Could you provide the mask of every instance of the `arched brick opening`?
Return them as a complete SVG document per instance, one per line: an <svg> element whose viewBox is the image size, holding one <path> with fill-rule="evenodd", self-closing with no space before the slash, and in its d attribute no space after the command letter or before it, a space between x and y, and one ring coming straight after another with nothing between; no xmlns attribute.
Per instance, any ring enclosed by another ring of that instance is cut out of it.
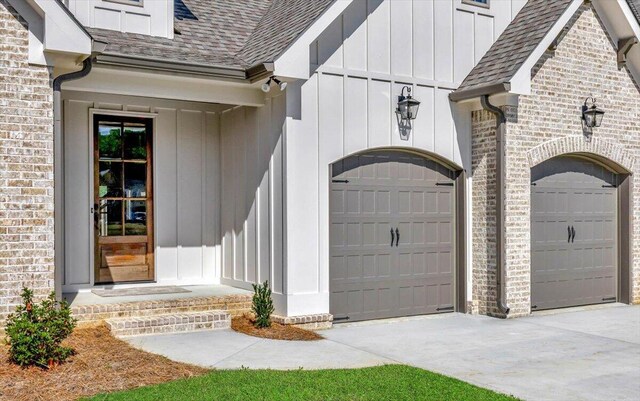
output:
<svg viewBox="0 0 640 401"><path fill-rule="evenodd" d="M607 141L593 136L590 141L586 141L583 136L567 136L562 138L551 140L529 150L528 155L529 167L535 166L547 160L557 156L568 154L574 154L578 155L583 154L597 162L604 164L615 172L623 174L629 174L635 170L635 160L633 155L622 146Z"/></svg>
<svg viewBox="0 0 640 401"><path fill-rule="evenodd" d="M583 136L568 136L546 142L528 151L527 155L530 169L556 157L563 156L570 156L583 158L601 165L617 174L618 205L617 214L617 235L619 239L617 248L618 274L618 302L633 303L633 245L635 240L633 224L634 204L634 190L633 173L636 169L634 156L622 146L607 141L599 138L592 138L587 142Z"/></svg>

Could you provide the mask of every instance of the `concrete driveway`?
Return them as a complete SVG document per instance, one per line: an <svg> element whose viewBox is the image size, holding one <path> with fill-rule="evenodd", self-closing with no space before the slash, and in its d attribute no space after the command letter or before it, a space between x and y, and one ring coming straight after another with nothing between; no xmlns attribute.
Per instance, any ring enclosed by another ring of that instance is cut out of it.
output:
<svg viewBox="0 0 640 401"><path fill-rule="evenodd" d="M481 316L454 314L338 325L322 333L327 339L309 343L263 340L228 331L220 331L136 337L127 339L134 346L180 361L218 368L259 368L292 369L302 367L306 369L360 367L388 363L403 363L452 376L477 385L531 400L640 400L640 306L609 305L604 307L576 309L516 319L502 320Z"/></svg>

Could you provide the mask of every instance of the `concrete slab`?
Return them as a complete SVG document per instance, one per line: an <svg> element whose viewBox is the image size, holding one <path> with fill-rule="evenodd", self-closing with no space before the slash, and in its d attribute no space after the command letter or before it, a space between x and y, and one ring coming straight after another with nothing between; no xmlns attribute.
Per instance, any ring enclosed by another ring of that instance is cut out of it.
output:
<svg viewBox="0 0 640 401"><path fill-rule="evenodd" d="M311 369L354 368L396 363L390 359L379 357L368 352L362 351L349 346L326 340L308 342L296 341L281 341L262 339L241 334L231 330L209 331L162 335L129 337L124 339L136 348L159 354L174 360L212 368L235 369L245 368L258 369Z"/></svg>
<svg viewBox="0 0 640 401"><path fill-rule="evenodd" d="M451 313L442 315L335 325L334 329L321 332L327 339L309 343L263 340L228 331L221 331L129 338L129 342L145 350L162 354L172 359L216 368L260 368L291 369L348 368L391 363L403 363L445 374L482 386L530 400L640 400L640 306L611 305L605 308L570 310L554 313L537 314L531 317L505 320Z"/></svg>
<svg viewBox="0 0 640 401"><path fill-rule="evenodd" d="M592 311L568 312L552 315L506 320L457 314L408 320L382 322L378 324L338 326L326 334L329 339L408 364L449 375L478 385L532 400L640 400L640 394L640 320L640 307L623 306ZM606 331L602 321L610 328Z"/></svg>
<svg viewBox="0 0 640 401"><path fill-rule="evenodd" d="M135 347L150 352L162 355L170 359L183 362L206 367L213 367L218 363L259 342L259 338L244 335L231 330L213 330L187 333L154 335L148 336L125 337L123 339Z"/></svg>
<svg viewBox="0 0 640 401"><path fill-rule="evenodd" d="M197 285L195 286L179 286L190 292L173 293L167 294L156 294L136 295L112 297L104 297L94 294L89 290L72 293L63 293L63 297L72 307L86 305L99 305L130 302L152 301L168 300L201 297L221 296L232 295L244 295L251 294L253 292L224 285ZM111 286L102 286L105 288L127 288L130 286L124 285L115 285Z"/></svg>

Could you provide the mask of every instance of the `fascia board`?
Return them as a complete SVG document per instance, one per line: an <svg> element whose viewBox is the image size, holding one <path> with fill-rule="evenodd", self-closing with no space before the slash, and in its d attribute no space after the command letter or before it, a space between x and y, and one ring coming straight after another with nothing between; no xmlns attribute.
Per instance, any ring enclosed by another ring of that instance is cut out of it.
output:
<svg viewBox="0 0 640 401"><path fill-rule="evenodd" d="M68 53L76 55L90 55L92 47L92 39L65 10L62 9L63 5L57 1L47 0L27 0L34 4L44 12L44 51L59 53Z"/></svg>

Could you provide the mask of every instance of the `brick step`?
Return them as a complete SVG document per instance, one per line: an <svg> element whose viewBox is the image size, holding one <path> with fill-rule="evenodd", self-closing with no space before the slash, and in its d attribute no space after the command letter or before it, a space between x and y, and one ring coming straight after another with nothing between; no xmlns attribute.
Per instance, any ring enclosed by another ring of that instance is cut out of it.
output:
<svg viewBox="0 0 640 401"><path fill-rule="evenodd" d="M217 310L212 311L169 314L140 317L133 317L106 319L105 322L114 336L129 336L168 333L188 332L208 330L225 329L231 327L231 316L227 311Z"/></svg>
<svg viewBox="0 0 640 401"><path fill-rule="evenodd" d="M72 314L80 324L92 323L115 318L139 318L171 314L180 314L193 312L224 311L235 317L251 310L252 295L226 295L224 296L183 298L151 301L141 301L121 303L88 305L72 306Z"/></svg>

